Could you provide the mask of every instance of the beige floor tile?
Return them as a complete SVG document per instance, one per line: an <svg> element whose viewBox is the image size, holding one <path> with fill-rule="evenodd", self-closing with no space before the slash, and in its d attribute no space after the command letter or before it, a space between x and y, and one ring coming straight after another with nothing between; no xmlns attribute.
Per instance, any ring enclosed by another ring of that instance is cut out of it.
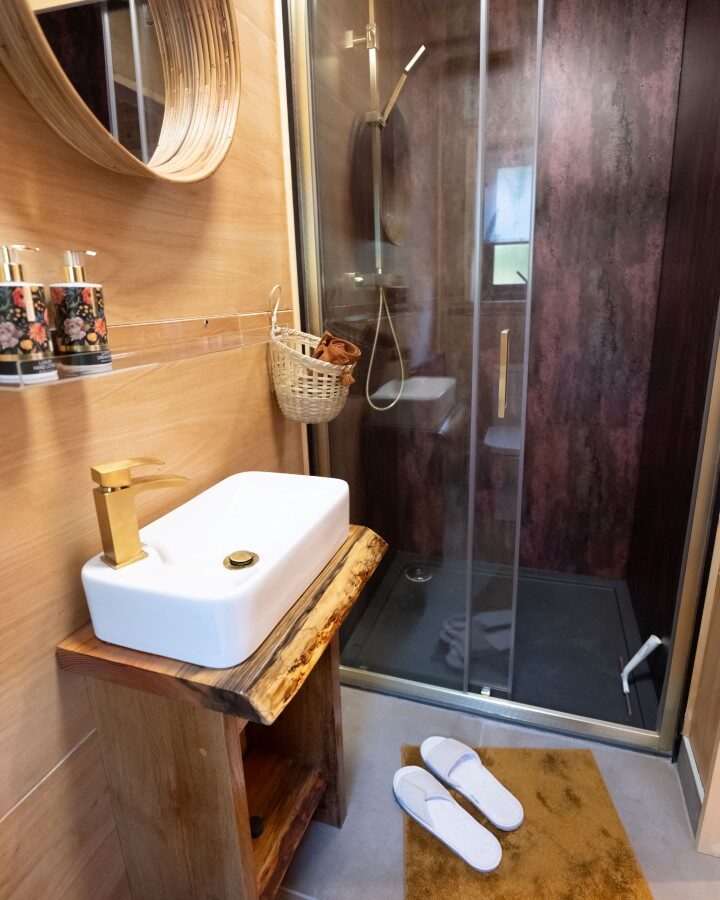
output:
<svg viewBox="0 0 720 900"><path fill-rule="evenodd" d="M473 745L547 747L591 747L656 900L705 900L720 896L720 860L695 852L674 766L666 759L395 698L343 687L342 696L349 806L346 824L339 830L313 822L286 877L285 888L318 900L403 900L402 814L394 801L391 785L393 772L400 766L400 750L402 743L419 743L430 734L447 734ZM282 900L297 900L297 895L288 891Z"/></svg>

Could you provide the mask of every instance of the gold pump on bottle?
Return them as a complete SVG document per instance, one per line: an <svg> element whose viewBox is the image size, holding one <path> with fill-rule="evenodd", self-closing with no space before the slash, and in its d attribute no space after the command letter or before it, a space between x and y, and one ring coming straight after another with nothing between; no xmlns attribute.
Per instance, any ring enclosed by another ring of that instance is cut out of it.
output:
<svg viewBox="0 0 720 900"><path fill-rule="evenodd" d="M102 284L87 282L83 257L96 257L96 252L92 250L66 250L63 255L64 270L66 281L50 286L55 318L56 342L59 355L58 364L63 374L76 375L102 372L112 369L112 358L109 346Z"/></svg>
<svg viewBox="0 0 720 900"><path fill-rule="evenodd" d="M0 245L3 276L0 286L0 383L21 385L19 384L56 380L58 376L54 356L47 304L43 285L25 280L24 268L19 255L27 251L38 252L39 248L18 244Z"/></svg>

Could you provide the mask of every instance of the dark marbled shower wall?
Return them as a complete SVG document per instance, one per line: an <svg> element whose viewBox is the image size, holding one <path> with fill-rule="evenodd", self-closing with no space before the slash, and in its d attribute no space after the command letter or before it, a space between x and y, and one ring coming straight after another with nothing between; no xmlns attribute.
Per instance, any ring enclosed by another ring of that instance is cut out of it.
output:
<svg viewBox="0 0 720 900"><path fill-rule="evenodd" d="M625 578L633 520L665 227L686 0L655 0L591 3L580 0L550 0L545 4L539 132L533 288L520 563L531 568Z"/></svg>
<svg viewBox="0 0 720 900"><path fill-rule="evenodd" d="M545 0L535 235L520 563L525 567L621 578L626 574L643 431L665 224L686 0ZM444 437L383 428L365 404L362 368L345 412L330 428L333 472L351 483L354 517L387 532L396 548L461 559L466 552L473 310L471 296L478 124L479 4L476 0L384 0L376 5L381 37L381 94L386 98L403 67L421 42L428 45L427 60L411 79L397 107L405 122L410 154L410 226L399 245L385 241L385 269L401 276L409 289L388 296L405 358L413 372L456 377L459 411ZM377 306L376 294L348 288L345 273L373 269L371 232L362 231L369 184L358 184L358 160L369 160L359 143L370 96L366 53L341 48L345 29L361 34L367 18L366 0L319 0L314 6L314 60L319 193L327 326L365 344L367 360ZM482 438L496 421L497 336L501 327L512 327L511 363L521 368L527 303L483 298L481 312L479 439L474 546L478 560L512 564L518 516L512 500L518 477L518 455L487 452ZM532 141L536 3L525 0L491 0L485 146L509 165L523 164ZM373 385L398 375L385 325ZM521 399L515 384L509 400L517 419Z"/></svg>
<svg viewBox="0 0 720 900"><path fill-rule="evenodd" d="M547 0L543 28L532 310L530 321L526 433L520 532L520 565L530 568L621 579L626 575L643 432L665 226L686 0L590 3L579 0ZM509 326L511 375L508 423L519 423L526 303L523 299L499 300L484 288L481 299L477 477L474 549L476 560L512 565L518 517L514 502L519 473L517 455L489 451L483 438L495 424L499 331ZM534 123L536 4L527 0L489 0L487 96L484 113L485 167L527 164ZM476 4L451 4L446 12L448 43L456 50L441 89L443 125L440 149L441 197L470 195L475 169L465 163L473 141L461 137L463 81L466 93L477 89L479 23ZM472 265L471 219L457 207L441 203L440 320L448 369L466 382L459 394L468 399L473 348L461 336L471 328L472 308L468 303Z"/></svg>

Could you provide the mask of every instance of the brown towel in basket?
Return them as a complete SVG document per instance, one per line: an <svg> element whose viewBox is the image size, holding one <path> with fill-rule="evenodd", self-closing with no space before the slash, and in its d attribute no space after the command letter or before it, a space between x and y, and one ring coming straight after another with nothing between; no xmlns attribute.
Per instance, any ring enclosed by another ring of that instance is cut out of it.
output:
<svg viewBox="0 0 720 900"><path fill-rule="evenodd" d="M336 338L328 331L324 331L319 343L314 352L313 357L337 365L350 365L356 363L361 354L360 349L352 343L340 338ZM350 373L345 373L342 379L343 385L350 385L354 383L354 379Z"/></svg>

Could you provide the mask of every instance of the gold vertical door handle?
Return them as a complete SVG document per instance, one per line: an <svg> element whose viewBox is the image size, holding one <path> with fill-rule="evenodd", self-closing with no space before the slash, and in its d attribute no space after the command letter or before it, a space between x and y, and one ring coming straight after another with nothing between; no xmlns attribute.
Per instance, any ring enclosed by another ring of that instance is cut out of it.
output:
<svg viewBox="0 0 720 900"><path fill-rule="evenodd" d="M498 391L498 418L502 419L505 417L507 405L507 383L510 328L503 328L500 333L499 368Z"/></svg>

